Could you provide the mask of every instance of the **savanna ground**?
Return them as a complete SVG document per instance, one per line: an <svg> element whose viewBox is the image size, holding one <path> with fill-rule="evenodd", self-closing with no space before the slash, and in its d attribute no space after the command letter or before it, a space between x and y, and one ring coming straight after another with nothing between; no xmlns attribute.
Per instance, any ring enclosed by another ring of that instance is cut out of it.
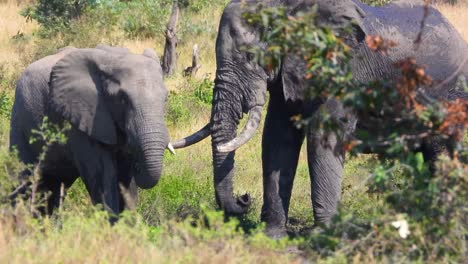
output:
<svg viewBox="0 0 468 264"><path fill-rule="evenodd" d="M261 151L261 133L257 133L253 139L239 150L236 159L235 193L249 192L254 198L252 209L240 223L236 220L225 222L221 213L215 211L210 140L205 140L198 144L186 149L179 150L175 156L167 154L164 161L164 174L158 185L150 190L141 191L137 212L127 212L115 226L109 226L105 213L92 207L82 182L78 180L70 190L60 211L51 218L37 219L30 217L25 207L18 207L13 211L5 204L0 205L0 263L159 263L163 262L228 263L268 263L303 262L308 258L326 262L346 262L351 259L345 257L352 246L338 246L339 241L328 241L336 244L337 250L324 254L312 243L321 241L307 238L313 223L310 195L310 183L305 152L303 148L296 175L289 215L292 238L274 241L264 236L259 218L262 196ZM133 35L119 27L106 28L99 25L99 16L93 15L84 16L69 29L51 38L43 38L38 32L40 26L19 14L31 1L0 0L0 195L6 193L11 174L19 167L17 161L8 153L9 117L16 79L29 63L64 46L93 47L100 43L124 46L137 53L148 47L154 48L160 56L163 52L164 37L161 28L153 29L153 34ZM178 65L175 74L166 79L166 85L171 92L168 100L166 120L173 140L190 134L203 126L209 120L212 83L215 71L214 41L218 23L225 1L198 1L201 6L183 11L179 27ZM349 159L346 163L341 208L358 220L372 220L376 215L385 211L386 205L378 194L367 192L367 181L375 166L375 158L365 155ZM468 4L445 5L440 4L436 6L451 21L464 37L468 41ZM182 77L182 70L191 64L191 51L194 44L199 45L201 70L192 78ZM357 254L353 261L375 261L371 247L366 255ZM167 19L168 12L163 12L160 17L146 16L164 24ZM382 258L391 262L405 260L405 256L387 256ZM103 14L108 19L118 19L118 11ZM395 234L397 229L388 229Z"/></svg>

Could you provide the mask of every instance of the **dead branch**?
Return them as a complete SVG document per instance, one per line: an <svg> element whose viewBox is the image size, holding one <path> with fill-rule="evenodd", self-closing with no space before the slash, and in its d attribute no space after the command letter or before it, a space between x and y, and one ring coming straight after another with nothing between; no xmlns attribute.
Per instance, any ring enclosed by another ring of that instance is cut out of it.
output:
<svg viewBox="0 0 468 264"><path fill-rule="evenodd" d="M196 43L193 47L192 64L190 67L185 68L183 72L183 76L190 77L194 76L201 67L198 62L198 46Z"/></svg>
<svg viewBox="0 0 468 264"><path fill-rule="evenodd" d="M176 33L176 29L179 16L179 5L177 0L174 0L173 4L170 18L165 31L166 40L165 44L164 53L162 61L162 67L164 76L172 74L176 66L176 60L177 58L176 49L178 41Z"/></svg>

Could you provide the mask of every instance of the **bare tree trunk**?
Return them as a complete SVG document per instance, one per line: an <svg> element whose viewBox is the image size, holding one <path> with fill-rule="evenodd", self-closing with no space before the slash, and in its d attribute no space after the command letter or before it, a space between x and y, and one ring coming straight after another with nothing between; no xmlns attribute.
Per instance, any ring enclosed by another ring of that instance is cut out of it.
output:
<svg viewBox="0 0 468 264"><path fill-rule="evenodd" d="M184 69L183 75L186 76L194 76L201 66L201 65L198 64L198 46L196 43L193 47L192 64L191 66Z"/></svg>
<svg viewBox="0 0 468 264"><path fill-rule="evenodd" d="M179 14L179 5L177 0L174 0L173 4L172 9L171 15L165 31L166 39L163 58L162 63L163 74L168 75L172 74L176 66L176 56L177 56L176 52L177 42L178 42L176 34L176 30Z"/></svg>

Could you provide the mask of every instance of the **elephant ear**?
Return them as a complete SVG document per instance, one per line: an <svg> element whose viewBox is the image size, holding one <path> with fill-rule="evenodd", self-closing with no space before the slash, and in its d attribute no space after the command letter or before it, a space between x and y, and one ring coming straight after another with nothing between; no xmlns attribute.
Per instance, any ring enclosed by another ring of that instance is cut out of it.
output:
<svg viewBox="0 0 468 264"><path fill-rule="evenodd" d="M116 144L117 140L117 135L116 128L111 113L105 105L103 81L104 70L112 59L111 55L104 51L96 49L82 49L73 52L61 59L52 69L50 81L50 106L56 113L60 114L74 126L96 140L106 144Z"/></svg>
<svg viewBox="0 0 468 264"><path fill-rule="evenodd" d="M290 100L294 102L299 100L303 100L304 94L304 89L305 83L304 74L306 71L306 65L304 61L293 54L286 54L282 61L281 70L281 77L283 88L283 93L286 101Z"/></svg>
<svg viewBox="0 0 468 264"><path fill-rule="evenodd" d="M366 23L364 22L370 11L370 7L359 1L353 0L348 2L344 1L349 4L345 6L339 14L343 19L347 23L352 23L353 32L353 36L355 40L359 43L363 42L368 32L365 25Z"/></svg>
<svg viewBox="0 0 468 264"><path fill-rule="evenodd" d="M146 48L143 53L143 57L144 56L154 59L156 62L160 63L160 62L159 58L157 54L154 50L150 48Z"/></svg>

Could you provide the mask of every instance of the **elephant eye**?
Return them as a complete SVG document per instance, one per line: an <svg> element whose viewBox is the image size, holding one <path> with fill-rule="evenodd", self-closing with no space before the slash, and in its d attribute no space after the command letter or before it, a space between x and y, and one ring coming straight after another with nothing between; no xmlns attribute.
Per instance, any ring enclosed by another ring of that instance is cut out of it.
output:
<svg viewBox="0 0 468 264"><path fill-rule="evenodd" d="M247 52L246 55L247 60L248 62L252 62L255 58L255 54L251 52Z"/></svg>
<svg viewBox="0 0 468 264"><path fill-rule="evenodd" d="M119 93L118 98L119 103L123 105L126 105L128 101L128 100L125 94L121 93Z"/></svg>

